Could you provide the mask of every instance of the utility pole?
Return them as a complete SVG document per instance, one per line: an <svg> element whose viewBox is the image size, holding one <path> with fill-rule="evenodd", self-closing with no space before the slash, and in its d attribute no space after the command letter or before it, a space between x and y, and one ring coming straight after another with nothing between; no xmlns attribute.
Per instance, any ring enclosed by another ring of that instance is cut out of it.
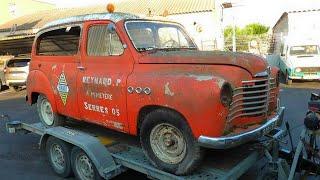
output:
<svg viewBox="0 0 320 180"><path fill-rule="evenodd" d="M236 30L235 19L233 15L233 34L232 38L233 52L236 52Z"/></svg>

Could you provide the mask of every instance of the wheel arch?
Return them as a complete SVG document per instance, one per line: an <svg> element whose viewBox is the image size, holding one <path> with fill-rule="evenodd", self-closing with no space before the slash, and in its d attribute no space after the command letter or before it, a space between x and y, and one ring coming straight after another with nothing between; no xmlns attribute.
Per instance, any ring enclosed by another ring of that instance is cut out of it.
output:
<svg viewBox="0 0 320 180"><path fill-rule="evenodd" d="M30 72L28 76L27 85L27 99L29 104L31 105L36 103L39 95L43 95L44 96L48 99L51 104L52 108L54 112L57 112L57 109L55 101L54 93L55 93L51 84L49 80L44 73L38 70L33 70L35 71Z"/></svg>
<svg viewBox="0 0 320 180"><path fill-rule="evenodd" d="M141 108L140 108L137 119L137 127L136 131L138 136L140 133L140 129L141 125L145 118L149 113L158 109L162 109L171 111L178 114L178 115L182 117L189 126L191 128L189 123L185 116L182 113L175 109L170 107L158 105L146 105Z"/></svg>

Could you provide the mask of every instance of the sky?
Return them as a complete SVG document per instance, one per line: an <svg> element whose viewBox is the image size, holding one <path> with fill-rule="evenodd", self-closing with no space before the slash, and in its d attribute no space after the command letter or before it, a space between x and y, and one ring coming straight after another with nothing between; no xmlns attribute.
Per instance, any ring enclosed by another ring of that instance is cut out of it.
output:
<svg viewBox="0 0 320 180"><path fill-rule="evenodd" d="M225 2L231 2L234 7L224 10L224 25L231 25L234 23L238 26L242 27L250 23L257 22L268 26L273 27L276 22L285 11L297 10L312 9L320 9L320 0L219 0ZM65 8L87 6L100 4L105 5L110 2L122 1L120 0L40 0L47 2L55 4L59 8Z"/></svg>

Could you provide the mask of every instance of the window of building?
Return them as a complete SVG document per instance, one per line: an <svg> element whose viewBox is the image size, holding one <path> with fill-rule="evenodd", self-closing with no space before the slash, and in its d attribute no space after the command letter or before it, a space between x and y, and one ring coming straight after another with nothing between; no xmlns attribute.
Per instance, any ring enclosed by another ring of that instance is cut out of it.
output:
<svg viewBox="0 0 320 180"><path fill-rule="evenodd" d="M98 25L90 27L88 33L87 50L87 54L90 56L113 56L120 55L123 53L124 49L119 37L115 31L116 30L108 30L108 26L106 25Z"/></svg>
<svg viewBox="0 0 320 180"><path fill-rule="evenodd" d="M37 55L58 56L71 56L77 54L79 47L79 41L80 37L81 29L78 25L77 27L69 27L53 30L42 34L38 39Z"/></svg>

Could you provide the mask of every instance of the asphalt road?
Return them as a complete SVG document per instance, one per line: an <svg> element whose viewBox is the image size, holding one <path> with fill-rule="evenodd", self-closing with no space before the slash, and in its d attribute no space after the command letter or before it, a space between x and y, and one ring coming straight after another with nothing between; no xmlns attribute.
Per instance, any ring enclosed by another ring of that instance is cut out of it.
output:
<svg viewBox="0 0 320 180"><path fill-rule="evenodd" d="M56 180L61 178L56 176L50 168L48 161L44 153L38 149L38 145L39 137L31 134L25 135L15 135L6 133L5 128L5 122L8 120L2 119L0 122L0 179L9 179L13 180L18 179L27 179L38 180L36 179ZM286 86L282 85L280 99L281 97L281 104L286 107L285 116L285 120L289 122L292 129L293 139L296 143L303 125L303 119L307 109L307 102L311 92L320 92L320 83L316 82L308 82L306 83L295 83L290 86ZM8 90L0 92L0 115L6 114L10 116L11 120L19 120L30 123L39 121L36 112L35 106L28 106L25 102L25 91L23 90L19 92L12 92ZM130 171L116 179L120 179L133 177L141 179L146 178L140 174ZM253 177L250 175L250 176L246 175L245 177ZM245 180L249 178L241 178ZM254 174L254 172L249 172L249 173Z"/></svg>

